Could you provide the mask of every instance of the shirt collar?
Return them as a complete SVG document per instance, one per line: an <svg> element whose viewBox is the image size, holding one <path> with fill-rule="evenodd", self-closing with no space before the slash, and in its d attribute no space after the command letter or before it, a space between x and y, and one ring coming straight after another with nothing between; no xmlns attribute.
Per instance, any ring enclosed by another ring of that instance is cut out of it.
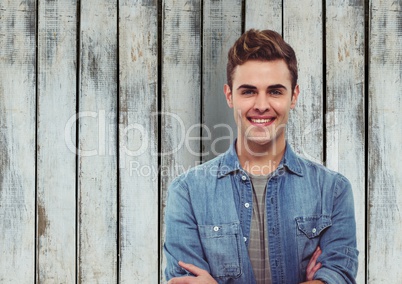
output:
<svg viewBox="0 0 402 284"><path fill-rule="evenodd" d="M222 177L236 171L243 171L238 158L235 146L236 144L236 139L231 145L229 149L223 154L219 166L218 173L218 178ZM286 147L284 156L281 161L277 169L284 168L288 169L292 173L300 176L304 176L302 171L300 158L296 155L291 147L287 141L286 143Z"/></svg>
<svg viewBox="0 0 402 284"><path fill-rule="evenodd" d="M281 163L291 172L297 175L302 176L303 176L303 173L301 165L301 158L296 155L288 142L286 142L286 147L285 154L283 158Z"/></svg>

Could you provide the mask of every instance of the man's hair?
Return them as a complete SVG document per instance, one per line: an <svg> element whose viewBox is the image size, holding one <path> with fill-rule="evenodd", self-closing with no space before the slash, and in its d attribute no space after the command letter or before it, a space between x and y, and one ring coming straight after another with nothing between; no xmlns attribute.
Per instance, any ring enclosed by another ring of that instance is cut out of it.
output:
<svg viewBox="0 0 402 284"><path fill-rule="evenodd" d="M277 60L284 60L290 72L291 77L292 91L294 90L297 83L298 76L296 55L292 47L284 41L280 34L271 30L262 30L250 29L243 34L234 44L230 49L228 53L227 74L227 83L230 87L232 89L234 71L237 66L241 65L250 60L272 61Z"/></svg>

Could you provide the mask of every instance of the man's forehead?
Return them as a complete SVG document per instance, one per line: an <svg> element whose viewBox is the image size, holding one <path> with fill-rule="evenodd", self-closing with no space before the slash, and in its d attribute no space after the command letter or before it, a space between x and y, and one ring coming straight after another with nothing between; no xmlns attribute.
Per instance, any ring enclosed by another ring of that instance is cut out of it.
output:
<svg viewBox="0 0 402 284"><path fill-rule="evenodd" d="M238 86L243 85L248 85L252 86L254 81L256 83L261 81L261 78L266 78L266 83L273 84L291 84L291 74L286 62L282 59L278 60L267 61L257 60L249 60L242 64L235 67L233 74L233 84Z"/></svg>

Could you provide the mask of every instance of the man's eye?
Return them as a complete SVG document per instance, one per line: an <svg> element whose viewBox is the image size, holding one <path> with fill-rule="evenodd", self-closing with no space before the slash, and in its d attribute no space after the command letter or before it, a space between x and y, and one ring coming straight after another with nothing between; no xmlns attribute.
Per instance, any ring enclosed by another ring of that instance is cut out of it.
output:
<svg viewBox="0 0 402 284"><path fill-rule="evenodd" d="M250 95L255 93L255 91L253 90L243 90L242 93L244 95Z"/></svg>
<svg viewBox="0 0 402 284"><path fill-rule="evenodd" d="M275 95L280 95L283 93L281 91L277 90L272 90L271 89L270 94Z"/></svg>

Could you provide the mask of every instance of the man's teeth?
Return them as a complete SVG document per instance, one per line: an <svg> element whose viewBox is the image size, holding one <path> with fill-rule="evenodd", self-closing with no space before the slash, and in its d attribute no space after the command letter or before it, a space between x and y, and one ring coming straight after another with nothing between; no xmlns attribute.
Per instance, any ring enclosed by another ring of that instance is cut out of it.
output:
<svg viewBox="0 0 402 284"><path fill-rule="evenodd" d="M274 119L252 119L250 120L254 123L268 123L272 121Z"/></svg>

